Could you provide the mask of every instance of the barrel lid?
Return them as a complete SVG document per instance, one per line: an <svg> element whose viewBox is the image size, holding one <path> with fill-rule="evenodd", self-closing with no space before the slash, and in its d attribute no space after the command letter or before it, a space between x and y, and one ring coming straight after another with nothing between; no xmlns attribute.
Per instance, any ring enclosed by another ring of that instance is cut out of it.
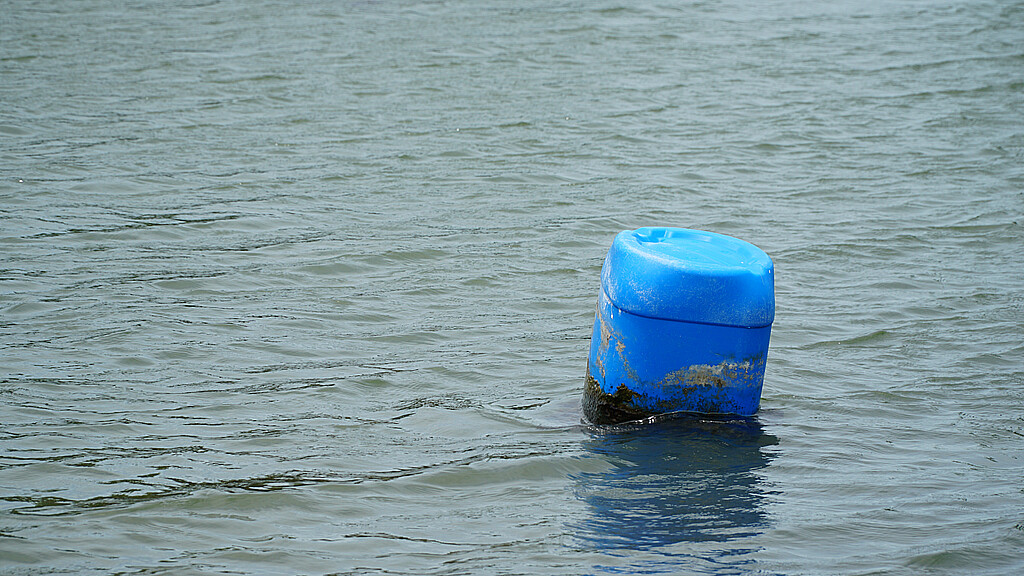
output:
<svg viewBox="0 0 1024 576"><path fill-rule="evenodd" d="M762 327L772 324L775 310L773 262L765 252L750 243L725 235L697 230L663 227L646 227L622 232L616 236L605 260L602 272L602 285L609 300L618 308L632 313L653 318L742 327Z"/></svg>

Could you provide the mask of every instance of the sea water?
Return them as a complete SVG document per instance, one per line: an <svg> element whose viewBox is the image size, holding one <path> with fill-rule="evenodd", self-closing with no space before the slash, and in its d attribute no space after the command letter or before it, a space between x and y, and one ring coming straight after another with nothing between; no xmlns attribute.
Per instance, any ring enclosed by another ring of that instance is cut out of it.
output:
<svg viewBox="0 0 1024 576"><path fill-rule="evenodd" d="M1024 4L1018 1L371 1L7 2L0 9L0 572L10 574L1010 574L1024 570L1024 101ZM752 420L676 419L617 427L592 427L581 421L580 402L602 260L616 232L648 225L703 229L743 238L775 259L777 304L760 413Z"/></svg>

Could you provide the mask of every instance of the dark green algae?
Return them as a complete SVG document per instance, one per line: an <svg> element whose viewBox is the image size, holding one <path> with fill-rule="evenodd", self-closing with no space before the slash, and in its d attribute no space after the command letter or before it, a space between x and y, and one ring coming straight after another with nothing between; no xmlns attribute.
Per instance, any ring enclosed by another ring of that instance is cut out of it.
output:
<svg viewBox="0 0 1024 576"><path fill-rule="evenodd" d="M613 393L604 392L597 380L593 378L588 370L586 376L582 404L584 416L595 425L616 424L644 419L663 414L678 412L678 404L665 399L655 399L632 390L621 383ZM710 406L707 411L697 410L706 414L719 412Z"/></svg>
<svg viewBox="0 0 1024 576"><path fill-rule="evenodd" d="M694 376L684 377L679 374L689 372L685 370L667 376L664 384L668 383L676 392L667 398L657 398L632 390L624 383L620 383L613 393L606 392L587 368L582 403L583 414L591 423L600 425L625 423L671 413L693 413L705 416L723 415L738 416L724 409L720 399L699 394L699 390L706 387L723 389L729 387L729 381L721 376L709 374L706 370L692 371L698 374L700 383L693 381ZM680 406L688 406L687 410L680 410Z"/></svg>
<svg viewBox="0 0 1024 576"><path fill-rule="evenodd" d="M638 394L621 383L613 394L603 391L598 383L587 371L582 403L584 416L593 424L612 424L641 419L650 416L653 412L639 408L642 403L642 395Z"/></svg>

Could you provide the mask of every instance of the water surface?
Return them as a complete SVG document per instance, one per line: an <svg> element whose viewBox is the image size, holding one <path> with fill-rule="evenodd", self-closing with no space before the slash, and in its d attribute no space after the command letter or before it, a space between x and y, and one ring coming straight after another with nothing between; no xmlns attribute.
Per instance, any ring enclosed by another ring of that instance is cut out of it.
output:
<svg viewBox="0 0 1024 576"><path fill-rule="evenodd" d="M1024 542L1024 278L1018 252L1024 244L1024 4L1017 2L563 2L449 1L128 3L100 0L52 4L12 0L0 12L0 572L7 574L623 574L1007 574L1022 571ZM615 232L646 225L683 226L734 235L764 248L776 261L778 303L760 414L751 422L673 421L604 430L580 423L579 402L602 260Z"/></svg>

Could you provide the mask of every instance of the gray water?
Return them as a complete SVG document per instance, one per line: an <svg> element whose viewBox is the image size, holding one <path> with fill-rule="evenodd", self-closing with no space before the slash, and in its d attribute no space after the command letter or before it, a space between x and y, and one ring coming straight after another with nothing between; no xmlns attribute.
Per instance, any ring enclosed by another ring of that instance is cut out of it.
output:
<svg viewBox="0 0 1024 576"><path fill-rule="evenodd" d="M316 2L212 1L169 3L98 0L57 3L4 0L0 13L0 573L17 574L1008 574L1024 571L1024 3L1017 1L523 2L496 0ZM644 225L684 226L729 234L758 244L776 261L777 307L760 414L749 422L673 421L603 429L582 424L579 405L602 260L615 232Z"/></svg>

